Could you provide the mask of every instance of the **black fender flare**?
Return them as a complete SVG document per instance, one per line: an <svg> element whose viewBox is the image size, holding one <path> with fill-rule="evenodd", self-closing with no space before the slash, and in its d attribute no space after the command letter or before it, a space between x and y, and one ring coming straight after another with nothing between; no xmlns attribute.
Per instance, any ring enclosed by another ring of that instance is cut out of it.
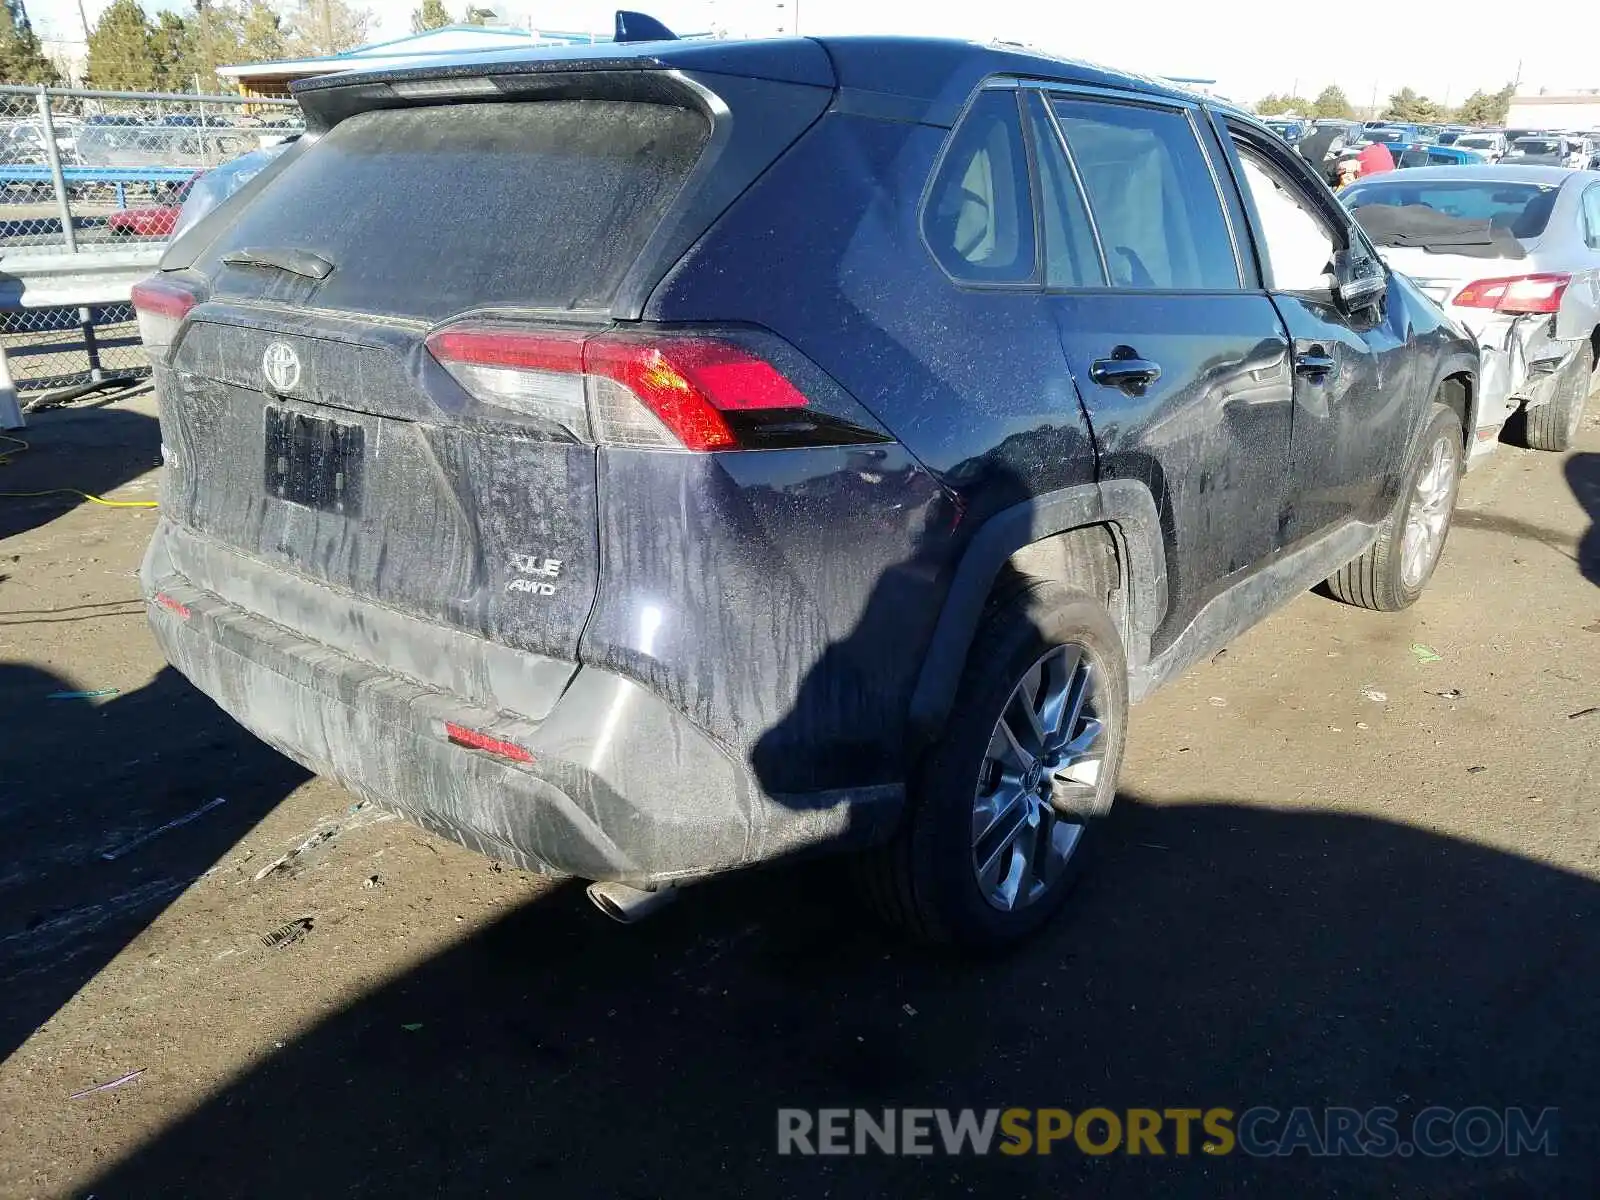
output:
<svg viewBox="0 0 1600 1200"><path fill-rule="evenodd" d="M936 738L947 720L989 594L1006 561L1025 546L1071 529L1094 525L1109 525L1118 538L1127 595L1124 640L1131 675L1135 675L1148 659L1151 635L1166 614L1168 599L1166 556L1158 508L1148 485L1137 479L1115 479L1048 492L996 513L975 532L957 565L910 701L909 726L913 739L923 744Z"/></svg>

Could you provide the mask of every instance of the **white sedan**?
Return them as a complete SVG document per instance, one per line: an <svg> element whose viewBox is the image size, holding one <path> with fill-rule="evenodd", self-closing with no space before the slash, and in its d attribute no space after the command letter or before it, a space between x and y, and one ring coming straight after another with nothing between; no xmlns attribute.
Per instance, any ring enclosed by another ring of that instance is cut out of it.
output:
<svg viewBox="0 0 1600 1200"><path fill-rule="evenodd" d="M1536 449L1565 450L1577 434L1587 399L1600 385L1595 363L1600 355L1600 172L1503 163L1499 165L1420 168L1376 175L1347 187L1340 196L1391 267L1409 276L1479 343L1481 363L1474 455L1491 450L1505 421L1520 409L1526 411L1526 441Z"/></svg>

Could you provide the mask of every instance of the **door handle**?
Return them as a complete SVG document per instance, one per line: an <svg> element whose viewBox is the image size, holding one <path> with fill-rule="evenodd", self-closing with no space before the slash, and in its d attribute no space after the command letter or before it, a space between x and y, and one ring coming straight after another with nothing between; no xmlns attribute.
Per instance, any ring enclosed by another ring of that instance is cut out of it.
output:
<svg viewBox="0 0 1600 1200"><path fill-rule="evenodd" d="M1089 374L1092 381L1101 386L1118 388L1132 395L1141 395L1148 386L1159 379L1162 372L1159 364L1140 358L1130 347L1120 346L1113 350L1111 357L1097 360L1091 363Z"/></svg>
<svg viewBox="0 0 1600 1200"><path fill-rule="evenodd" d="M1333 372L1337 365L1334 359L1326 353L1313 353L1298 354L1294 361L1295 371L1298 375L1313 378L1321 378Z"/></svg>

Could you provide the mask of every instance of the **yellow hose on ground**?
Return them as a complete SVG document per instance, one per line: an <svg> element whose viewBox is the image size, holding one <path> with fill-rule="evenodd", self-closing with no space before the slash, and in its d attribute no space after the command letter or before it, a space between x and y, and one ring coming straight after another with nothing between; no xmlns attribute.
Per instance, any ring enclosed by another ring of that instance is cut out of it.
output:
<svg viewBox="0 0 1600 1200"><path fill-rule="evenodd" d="M158 508L158 501L121 501L109 500L74 488L58 488L39 491L23 492L0 492L0 498L34 498L55 495L74 495L100 506L111 508ZM9 465L15 455L31 448L26 441L0 433L0 441L17 446L18 450L0 455L0 466Z"/></svg>

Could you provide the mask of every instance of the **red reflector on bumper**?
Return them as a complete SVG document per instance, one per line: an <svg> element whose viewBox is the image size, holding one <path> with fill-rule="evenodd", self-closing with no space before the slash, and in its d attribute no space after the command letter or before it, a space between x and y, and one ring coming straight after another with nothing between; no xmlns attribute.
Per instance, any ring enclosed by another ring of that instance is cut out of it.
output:
<svg viewBox="0 0 1600 1200"><path fill-rule="evenodd" d="M164 593L157 593L154 598L157 603L166 608L184 620L190 619L191 610L185 605Z"/></svg>
<svg viewBox="0 0 1600 1200"><path fill-rule="evenodd" d="M445 732L451 743L470 749L481 750L517 762L530 763L534 761L533 755L523 747L450 722L445 722Z"/></svg>

